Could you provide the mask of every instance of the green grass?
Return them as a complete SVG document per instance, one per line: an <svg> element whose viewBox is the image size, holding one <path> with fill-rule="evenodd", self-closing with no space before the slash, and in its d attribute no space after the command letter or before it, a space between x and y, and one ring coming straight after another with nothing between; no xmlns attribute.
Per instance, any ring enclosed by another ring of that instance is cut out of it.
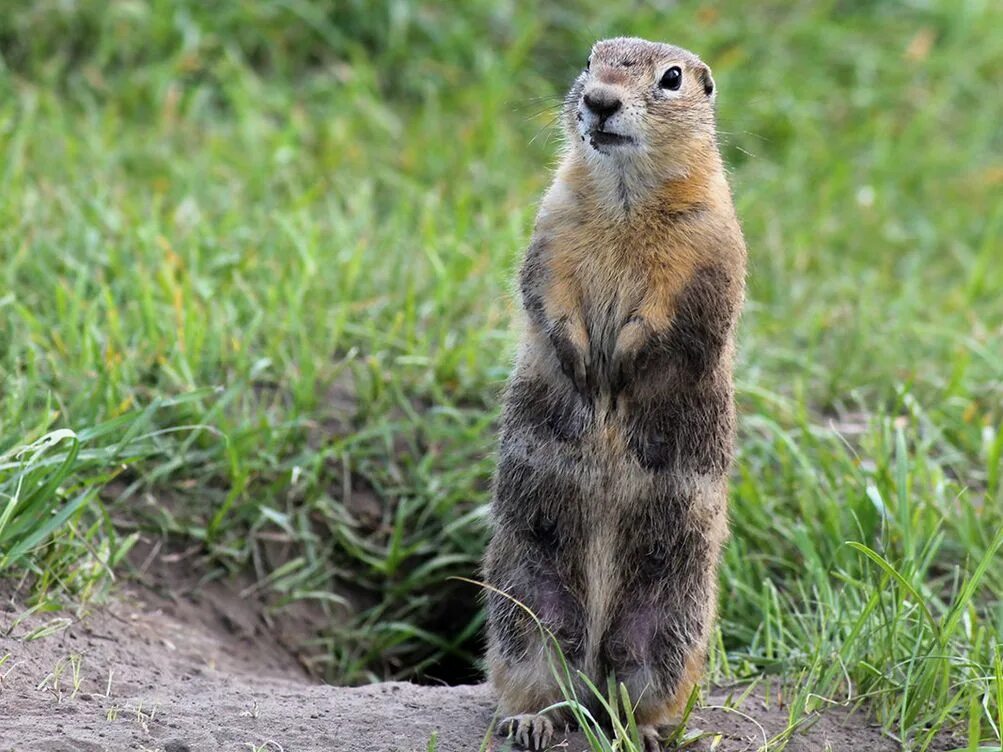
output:
<svg viewBox="0 0 1003 752"><path fill-rule="evenodd" d="M732 494L733 533L722 572L721 627L710 670L715 680L787 679L791 725L830 703L866 704L907 748L921 750L945 727L969 744L998 744L1003 720L1003 489L1003 127L1003 7L993 2L830 2L614 7L607 3L501 4L317 2L221 4L212 10L193 0L3 2L0 35L0 557L3 577L32 581L37 597L99 590L140 530L201 542L215 563L261 576L276 604L310 598L332 615L318 668L334 681L458 673L478 652L476 588L448 578L474 575L482 551L498 395L512 354L512 278L560 140L551 126L553 109L595 37L624 32L673 41L700 52L716 72L723 146L750 249L749 289L738 372L743 429ZM352 608L328 595L348 591Z"/></svg>

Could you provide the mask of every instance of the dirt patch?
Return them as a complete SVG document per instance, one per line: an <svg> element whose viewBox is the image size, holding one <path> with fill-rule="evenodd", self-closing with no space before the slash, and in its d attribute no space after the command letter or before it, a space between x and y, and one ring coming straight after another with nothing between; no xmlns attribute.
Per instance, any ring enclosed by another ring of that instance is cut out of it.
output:
<svg viewBox="0 0 1003 752"><path fill-rule="evenodd" d="M183 602L169 606L156 594L134 589L82 618L72 614L34 615L19 621L24 609L8 597L0 607L0 752L42 752L144 750L163 752L210 752L252 749L291 752L425 752L434 736L438 752L509 749L506 741L486 735L494 722L494 697L487 686L433 687L391 682L358 688L339 688L315 683L292 655L255 627L253 609L244 628L229 629L201 605ZM728 698L716 691L689 725L718 735L717 752L753 751L786 726L786 711L755 698L744 701L739 713L719 708ZM802 752L897 749L861 716L830 711L792 741L787 749ZM586 749L580 734L570 734L557 749L568 752ZM709 750L715 742L713 735L686 749Z"/></svg>
<svg viewBox="0 0 1003 752"><path fill-rule="evenodd" d="M234 655L253 655L257 661L297 676L305 671L316 676L315 664L321 659L316 639L332 616L312 601L301 599L285 604L276 603L276 595L248 574L226 574L208 567L200 545L183 548L142 539L130 553L131 580L125 592L142 610L162 612L171 622L199 626L205 634L213 636Z"/></svg>

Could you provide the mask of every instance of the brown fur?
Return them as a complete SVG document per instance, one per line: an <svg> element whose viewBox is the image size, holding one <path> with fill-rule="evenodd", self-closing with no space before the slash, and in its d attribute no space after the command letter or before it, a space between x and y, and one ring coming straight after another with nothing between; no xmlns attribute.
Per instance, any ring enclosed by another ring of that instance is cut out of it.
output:
<svg viewBox="0 0 1003 752"><path fill-rule="evenodd" d="M569 146L541 208L519 280L528 321L506 395L493 512L494 532L485 563L487 581L531 610L552 633L570 664L602 688L610 674L628 686L650 742L656 726L675 720L700 677L715 610L717 561L726 535L726 477L731 457L735 421L732 384L733 334L744 292L745 248L716 143L713 113L713 80L707 66L685 50L635 39L614 39L596 44L587 70L574 82L564 107ZM504 714L518 717L504 727L536 730L521 737L530 747L545 743L550 731L531 720L541 709L562 699L548 662L550 649L529 614L494 592L488 596L489 634L488 665ZM586 93L622 102L614 116L598 121L582 102ZM668 92L657 81L672 64L682 67L683 86ZM600 139L607 129L632 140L627 146L609 146ZM589 703L591 693L577 685L578 699Z"/></svg>

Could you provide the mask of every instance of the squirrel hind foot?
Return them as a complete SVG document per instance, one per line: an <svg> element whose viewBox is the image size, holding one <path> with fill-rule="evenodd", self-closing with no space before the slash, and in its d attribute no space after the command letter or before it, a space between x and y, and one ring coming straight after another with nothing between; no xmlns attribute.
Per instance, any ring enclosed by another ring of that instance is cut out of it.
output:
<svg viewBox="0 0 1003 752"><path fill-rule="evenodd" d="M546 714L523 714L504 718L498 725L497 734L511 739L522 748L536 752L541 752L549 747L554 739L555 729L553 722Z"/></svg>
<svg viewBox="0 0 1003 752"><path fill-rule="evenodd" d="M642 752L663 752L661 733L659 728L653 725L645 725L637 727L640 738Z"/></svg>

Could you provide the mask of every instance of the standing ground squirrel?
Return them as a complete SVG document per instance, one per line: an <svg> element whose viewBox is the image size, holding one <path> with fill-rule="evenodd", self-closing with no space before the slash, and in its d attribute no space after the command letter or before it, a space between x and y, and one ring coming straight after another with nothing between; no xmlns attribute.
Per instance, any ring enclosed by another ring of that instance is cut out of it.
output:
<svg viewBox="0 0 1003 752"><path fill-rule="evenodd" d="M717 145L714 112L715 85L709 68L689 51L629 37L598 42L566 98L562 113L569 141L553 183L543 199L518 281L528 322L505 397L492 514L494 529L485 564L487 582L498 591L488 593L489 673L500 697L501 728L524 746L543 749L552 739L555 721L568 721L566 714L539 712L563 699L548 658L550 643L518 602L530 609L554 636L573 673L580 670L604 691L611 674L629 690L646 746L657 748L658 727L676 721L703 669L715 612L717 563L727 533L726 496L735 425L732 378L733 334L743 299L746 252ZM593 693L580 683L574 688L580 701L595 705Z"/></svg>

